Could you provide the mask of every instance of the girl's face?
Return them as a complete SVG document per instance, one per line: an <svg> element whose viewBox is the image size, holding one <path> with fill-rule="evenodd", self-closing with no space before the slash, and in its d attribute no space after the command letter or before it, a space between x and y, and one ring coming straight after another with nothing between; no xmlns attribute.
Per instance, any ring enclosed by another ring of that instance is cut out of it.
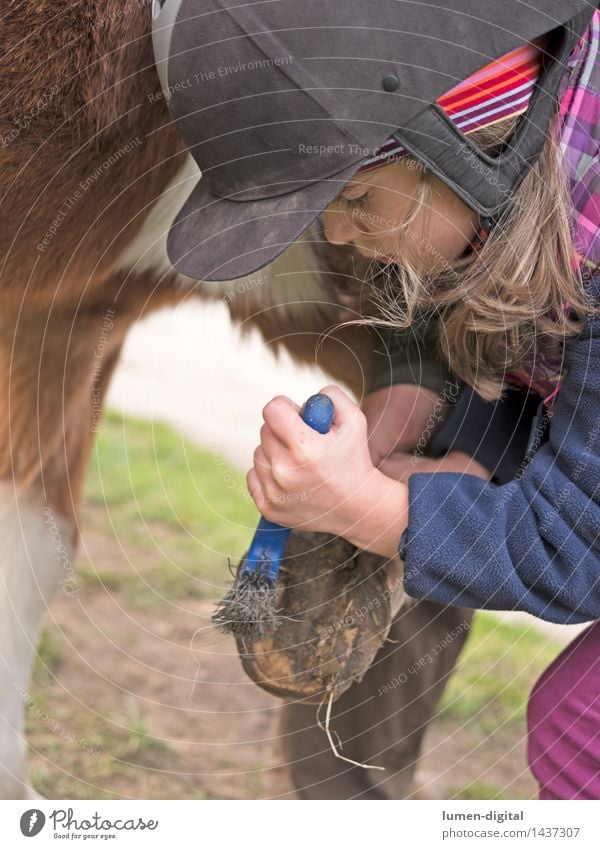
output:
<svg viewBox="0 0 600 849"><path fill-rule="evenodd" d="M323 223L326 237L333 245L352 244L363 256L386 263L409 259L420 273L432 273L438 271L465 251L476 232L479 222L477 213L469 208L451 189L430 173L431 185L430 201L422 207L410 224L398 231L412 211L421 178L421 166L414 160L402 159L357 175L348 182L341 193L323 212Z"/></svg>

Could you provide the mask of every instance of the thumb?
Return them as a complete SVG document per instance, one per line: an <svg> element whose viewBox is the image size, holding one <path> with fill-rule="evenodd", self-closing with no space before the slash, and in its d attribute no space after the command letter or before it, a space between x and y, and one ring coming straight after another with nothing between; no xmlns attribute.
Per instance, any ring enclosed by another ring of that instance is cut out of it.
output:
<svg viewBox="0 0 600 849"><path fill-rule="evenodd" d="M334 409L333 427L338 428L362 420L367 421L360 408L352 398L344 391L336 385L328 385L320 390L320 393L327 395L332 401Z"/></svg>

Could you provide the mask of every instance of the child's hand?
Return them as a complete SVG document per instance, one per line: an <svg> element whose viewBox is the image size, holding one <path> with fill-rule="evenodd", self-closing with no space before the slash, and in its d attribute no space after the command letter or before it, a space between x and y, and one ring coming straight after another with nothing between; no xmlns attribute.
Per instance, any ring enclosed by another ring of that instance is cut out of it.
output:
<svg viewBox="0 0 600 849"><path fill-rule="evenodd" d="M457 451L451 451L439 458L430 458L417 455L413 453L405 453L395 451L380 466L381 471L387 476L406 483L411 474L422 472L428 473L437 472L450 472L473 475L489 481L492 473L480 463L466 453Z"/></svg>
<svg viewBox="0 0 600 849"><path fill-rule="evenodd" d="M367 419L369 448L371 457L375 466L383 469L382 463L394 452L400 451L411 452L418 444L420 448L425 446L448 412L449 406L441 396L431 389L412 384L396 384L368 393L362 402L362 409Z"/></svg>
<svg viewBox="0 0 600 849"><path fill-rule="evenodd" d="M330 397L334 406L334 421L328 434L319 434L301 420L299 406L284 396L275 397L263 410L264 424L261 429L261 443L254 453L254 465L247 475L248 489L262 515L271 521L287 526L342 536L360 548L391 557L395 556L401 533L407 523L408 497L405 485L387 477L373 466L368 447L366 418L358 406L337 386L328 386L320 391Z"/></svg>

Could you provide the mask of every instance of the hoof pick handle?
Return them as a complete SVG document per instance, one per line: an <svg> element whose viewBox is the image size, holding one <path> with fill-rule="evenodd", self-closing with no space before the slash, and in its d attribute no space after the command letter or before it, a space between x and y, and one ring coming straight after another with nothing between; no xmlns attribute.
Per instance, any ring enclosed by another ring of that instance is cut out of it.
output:
<svg viewBox="0 0 600 849"><path fill-rule="evenodd" d="M285 548L292 529L272 522L261 516L245 561L244 573L249 573L259 569L269 571L265 575L273 584L276 582ZM300 414L304 422L319 433L324 434L330 430L333 418L334 410L332 401L327 395L319 393L309 397Z"/></svg>

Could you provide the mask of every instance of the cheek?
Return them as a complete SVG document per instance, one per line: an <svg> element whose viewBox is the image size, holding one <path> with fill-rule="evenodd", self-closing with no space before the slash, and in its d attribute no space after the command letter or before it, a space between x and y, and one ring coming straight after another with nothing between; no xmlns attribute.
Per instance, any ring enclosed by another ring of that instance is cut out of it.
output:
<svg viewBox="0 0 600 849"><path fill-rule="evenodd" d="M466 206L455 194L445 187L443 187L441 194L433 205L430 228L430 239L433 246L448 260L452 260L460 256L467 247L476 230L478 219L477 213Z"/></svg>
<svg viewBox="0 0 600 849"><path fill-rule="evenodd" d="M452 223L439 214L431 216L427 232L423 234L423 241L430 249L431 253L447 259L451 257L455 246L454 244L457 235Z"/></svg>
<svg viewBox="0 0 600 849"><path fill-rule="evenodd" d="M437 253L438 257L445 259L449 261L454 259L459 256L465 250L469 243L470 238L470 234L465 233L461 227L457 226L457 222L439 215L432 217L429 237L432 253Z"/></svg>
<svg viewBox="0 0 600 849"><path fill-rule="evenodd" d="M403 225L409 215L412 202L411 198L402 193L385 190L378 190L364 208L374 221L379 222L379 228L383 233L396 230Z"/></svg>
<svg viewBox="0 0 600 849"><path fill-rule="evenodd" d="M414 249L413 256L418 256L417 263L421 269L429 273L442 270L445 264L454 260L462 254L469 244L474 229L469 217L462 214L462 209L458 210L452 202L435 203L427 210L422 210L410 227L411 239Z"/></svg>

